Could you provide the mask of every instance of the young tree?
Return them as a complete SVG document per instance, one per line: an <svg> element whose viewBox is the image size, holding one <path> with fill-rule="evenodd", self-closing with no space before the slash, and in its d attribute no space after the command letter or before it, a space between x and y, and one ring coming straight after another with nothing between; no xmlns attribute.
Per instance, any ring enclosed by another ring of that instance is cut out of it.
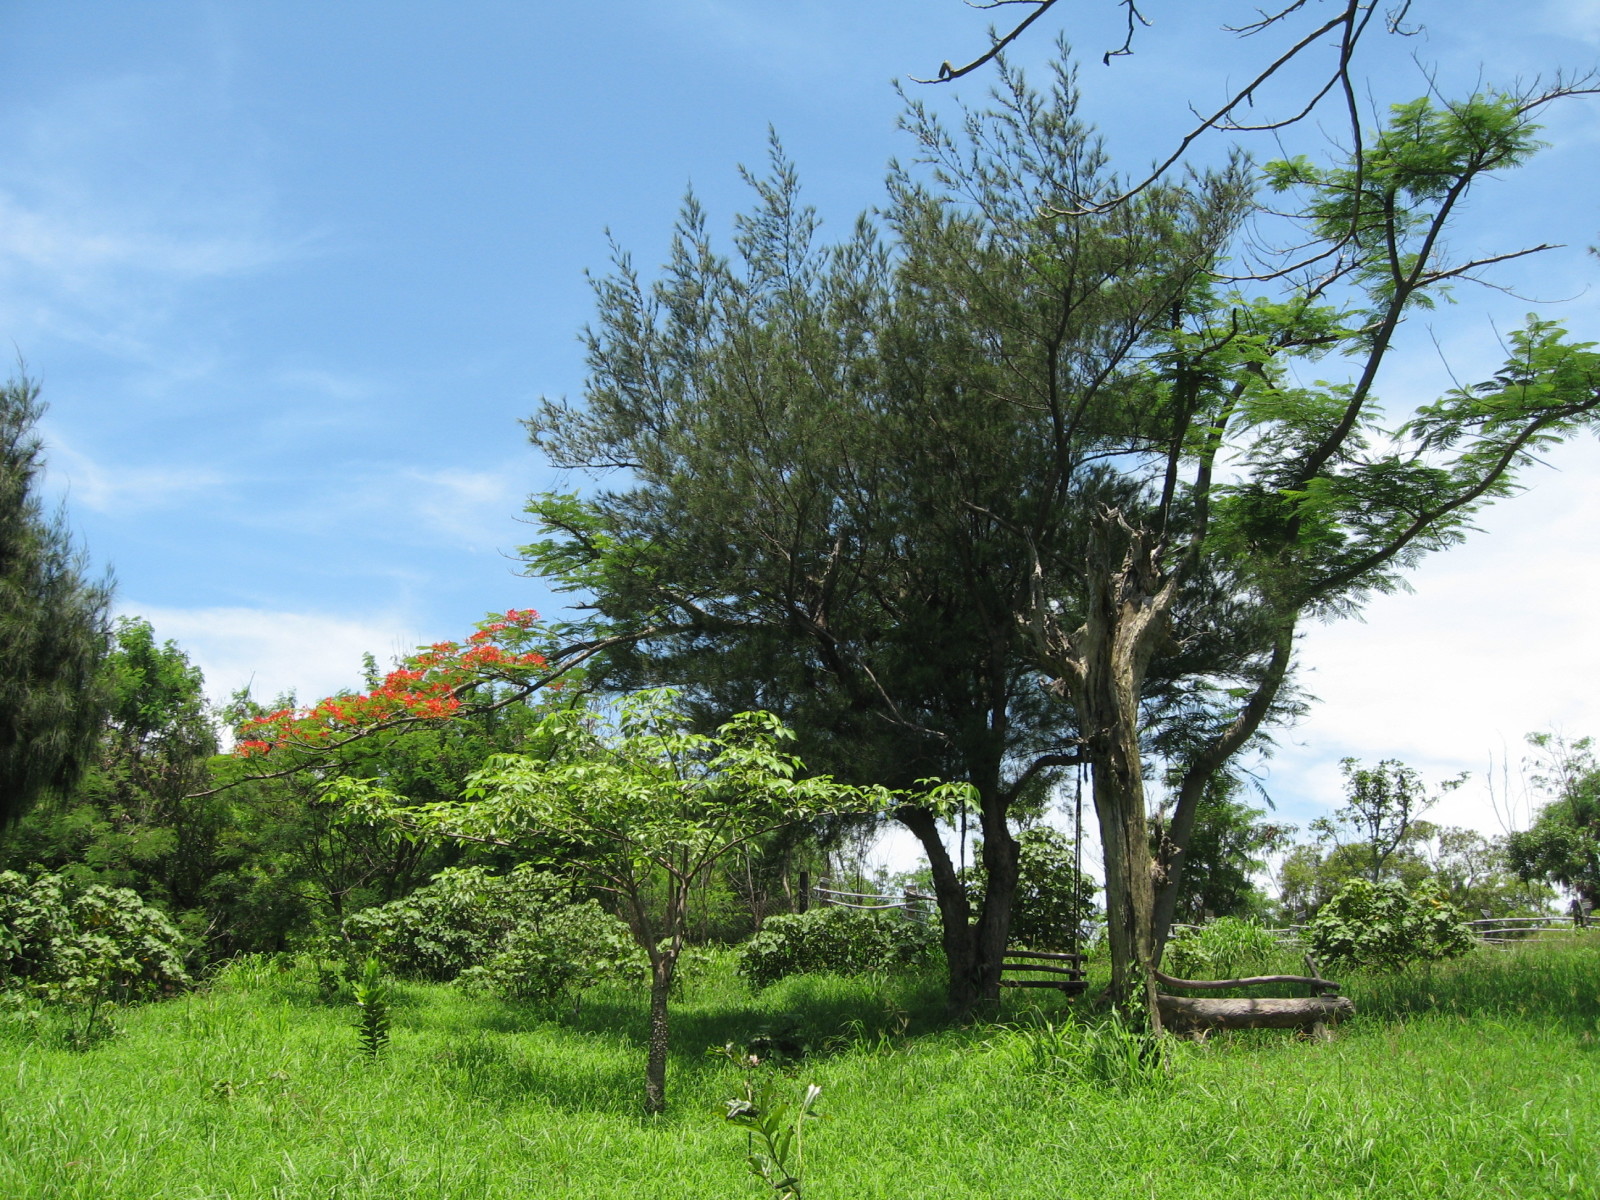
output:
<svg viewBox="0 0 1600 1200"><path fill-rule="evenodd" d="M109 581L88 579L84 557L74 548L63 514L46 515L38 492L43 465L42 446L33 430L43 411L36 384L22 378L0 386L0 833L42 798L69 790L92 759L107 698L97 670L108 644Z"/></svg>
<svg viewBox="0 0 1600 1200"><path fill-rule="evenodd" d="M709 871L730 852L775 829L824 812L882 807L891 797L882 790L849 788L824 777L806 777L798 760L781 750L790 733L769 713L740 713L711 735L692 733L673 706L671 693L657 692L631 696L618 707L614 729L603 729L597 715L577 706L553 713L540 722L528 754L496 756L475 776L465 800L422 806L407 806L370 781L342 780L332 793L353 807L393 821L405 829L471 842L537 848L552 838L565 845L561 863L612 897L651 966L649 1041L645 1077L645 1110L652 1114L664 1111L670 991L688 931L690 897Z"/></svg>
<svg viewBox="0 0 1600 1200"><path fill-rule="evenodd" d="M1356 844L1365 861L1364 873L1373 884L1379 882L1392 855L1410 838L1419 817L1437 802L1437 798L1428 796L1418 772L1395 759L1384 760L1375 767L1362 767L1354 757L1341 760L1341 770L1346 782L1347 802L1329 818L1315 822L1313 827L1337 843L1341 830L1354 830L1361 836ZM1446 782L1446 791L1460 785L1465 776Z"/></svg>
<svg viewBox="0 0 1600 1200"><path fill-rule="evenodd" d="M1529 829L1511 834L1507 849L1512 867L1524 881L1543 880L1569 889L1592 908L1600 906L1600 764L1596 761L1593 738L1584 737L1571 742L1548 733L1531 735L1528 741L1540 751L1543 761L1532 782L1550 798L1543 806Z"/></svg>

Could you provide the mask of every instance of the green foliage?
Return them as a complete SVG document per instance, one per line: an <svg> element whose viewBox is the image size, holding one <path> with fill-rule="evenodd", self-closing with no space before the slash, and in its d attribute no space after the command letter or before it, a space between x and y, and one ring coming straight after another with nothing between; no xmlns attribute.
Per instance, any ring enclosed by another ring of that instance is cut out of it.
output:
<svg viewBox="0 0 1600 1200"><path fill-rule="evenodd" d="M1270 973L1275 961L1283 957L1284 949L1271 930L1253 920L1234 917L1221 917L1202 926L1179 929L1167 944L1162 967L1168 974L1187 979L1228 979Z"/></svg>
<svg viewBox="0 0 1600 1200"><path fill-rule="evenodd" d="M664 1111L670 996L677 965L688 935L690 899L720 861L734 850L777 829L827 812L880 810L894 798L886 789L846 787L825 776L807 776L800 761L782 748L793 736L770 712L738 713L710 734L695 732L670 690L628 696L617 705L611 722L580 706L547 714L529 734L530 754L494 756L470 779L466 800L414 806L376 783L348 778L337 780L327 789L353 819L385 820L410 833L544 852L582 880L613 895L637 946L649 959L651 974L651 1028L645 1085L645 1108L652 1113Z"/></svg>
<svg viewBox="0 0 1600 1200"><path fill-rule="evenodd" d="M1351 966L1393 969L1414 962L1439 960L1465 954L1474 944L1463 914L1434 887L1425 884L1408 892L1398 881L1375 882L1355 878L1323 907L1303 933L1306 944L1327 967Z"/></svg>
<svg viewBox="0 0 1600 1200"><path fill-rule="evenodd" d="M342 924L343 934L357 954L377 956L389 970L408 978L447 981L491 958L512 930L537 921L540 914L571 902L571 884L525 865L501 876L484 867L448 868L437 873L430 882L399 899L351 914Z"/></svg>
<svg viewBox="0 0 1600 1200"><path fill-rule="evenodd" d="M1523 880L1543 880L1570 888L1591 905L1600 908L1600 764L1596 761L1593 739L1587 737L1568 742L1552 734L1535 734L1528 739L1543 756L1533 782L1549 797L1529 829L1513 834L1508 841L1508 856L1512 867Z"/></svg>
<svg viewBox="0 0 1600 1200"><path fill-rule="evenodd" d="M903 781L936 775L977 784L987 843L1027 805L1025 771L1076 759L1068 747L1090 748L1103 846L1136 848L1112 855L1105 879L1119 991L1138 975L1158 917L1141 880L1150 869L1142 763L1162 759L1180 768L1183 842L1206 779L1300 704L1291 683L1296 628L1308 617L1349 616L1429 554L1461 542L1482 506L1511 493L1542 447L1595 423L1600 354L1537 318L1511 338L1507 363L1491 382L1449 390L1396 429L1378 389L1411 313L1508 255L1452 259L1451 227L1478 183L1534 153L1537 113L1573 86L1404 103L1325 166L1301 157L1267 169L1269 187L1298 192L1281 272L1263 271L1245 295L1217 285L1253 206L1254 170L1240 157L1213 171L1169 176L1121 201L1105 148L1080 116L1075 71L1063 62L1039 92L1005 69L989 104L950 127L917 102L904 117L919 165L894 168L883 218L863 218L844 242L824 246L781 152L726 253L693 202L686 206L664 268L646 280L623 255L597 287L599 314L588 341L591 374L583 398L545 404L528 427L555 467L599 472L628 464L623 486L535 503L546 537L526 553L638 640L611 663L627 679L683 679L711 712L778 699L812 763L849 778ZM978 922L941 872L950 947L998 929L998 910ZM937 822L909 806L900 814L936 856ZM991 971L991 953L950 964L964 978ZM1345 378L1315 379L1319 361Z"/></svg>
<svg viewBox="0 0 1600 1200"><path fill-rule="evenodd" d="M1366 876L1375 883L1381 879L1389 859L1404 843L1418 817L1436 801L1427 796L1419 773L1397 760L1384 760L1374 767L1363 767L1353 757L1341 761L1341 771L1346 781L1347 801L1331 818L1319 822L1314 826L1328 838L1337 841L1340 829L1354 830L1362 836L1359 845L1367 861ZM1461 778L1447 783L1446 788L1457 786Z"/></svg>
<svg viewBox="0 0 1600 1200"><path fill-rule="evenodd" d="M839 907L816 908L804 913L773 916L740 950L738 970L753 988L764 988L788 976L819 973L860 974L891 971L930 961L937 945L937 934L927 925L895 915L885 915Z"/></svg>
<svg viewBox="0 0 1600 1200"><path fill-rule="evenodd" d="M389 985L384 978L382 964L375 958L367 958L353 984L354 1001L360 1010L357 1026L359 1042L363 1054L370 1058L376 1058L384 1052L389 1042L391 1016L390 1012L391 998Z"/></svg>
<svg viewBox="0 0 1600 1200"><path fill-rule="evenodd" d="M485 961L463 972L459 981L463 986L485 990L508 999L548 1001L565 992L580 990L608 980L638 984L648 978L648 963L624 923L592 901L550 907L508 930L496 949Z"/></svg>
<svg viewBox="0 0 1600 1200"><path fill-rule="evenodd" d="M170 994L191 982L183 966L183 945L179 934L159 911L145 906L133 892L96 885L74 889L59 875L44 875L32 880L16 872L0 872L0 994L26 1016L32 1003L83 1012L83 1027L66 1030L69 1043L84 1048L112 1032L100 1015L105 1005L130 1003Z"/></svg>
<svg viewBox="0 0 1600 1200"><path fill-rule="evenodd" d="M1012 904L1008 945L1046 951L1068 951L1083 942L1082 932L1096 921L1100 913L1094 899L1100 887L1090 876L1077 874L1073 841L1063 832L1048 826L1036 826L1018 833L1018 884ZM987 882L981 858L968 879L969 895L975 907L982 902Z"/></svg>
<svg viewBox="0 0 1600 1200"><path fill-rule="evenodd" d="M44 467L41 444L33 429L43 413L36 385L24 379L0 384L0 831L15 822L41 798L65 795L91 760L107 697L98 669L108 642L107 615L111 592L109 581L93 582L86 577L85 559L74 546L62 513L47 517L38 493Z"/></svg>
<svg viewBox="0 0 1600 1200"><path fill-rule="evenodd" d="M806 1122L821 1118L813 1109L822 1089L816 1084L807 1085L798 1099L786 1095L777 1078L766 1074L758 1084L745 1081L745 1097L726 1101L726 1121L747 1131L750 1148L745 1160L750 1172L770 1187L776 1200L802 1200L804 1165L804 1134ZM758 1139L761 1149L753 1145Z"/></svg>
<svg viewBox="0 0 1600 1200"><path fill-rule="evenodd" d="M1199 924L1213 918L1261 916L1270 904L1252 877L1267 867L1266 855L1286 845L1294 827L1265 819L1266 811L1238 800L1239 779L1221 772L1211 778L1198 803L1194 829L1183 857L1183 870L1173 908L1173 920L1178 923Z"/></svg>
<svg viewBox="0 0 1600 1200"><path fill-rule="evenodd" d="M1359 166L1316 167L1304 157L1267 164L1266 181L1275 192L1311 185L1317 194L1307 213L1318 235L1331 242L1350 239L1361 252L1360 278L1376 298L1387 299L1399 291L1403 299L1424 299L1405 286L1410 276L1423 270L1435 213L1453 199L1460 180L1522 164L1543 145L1534 137L1538 131L1523 97L1493 93L1440 104L1429 97L1391 106L1389 118L1372 145L1366 147Z"/></svg>
<svg viewBox="0 0 1600 1200"><path fill-rule="evenodd" d="M548 1000L566 990L583 988L607 979L636 981L644 977L644 962L625 925L592 901L574 902L571 882L524 864L501 876L484 867L448 868L406 897L350 915L342 926L353 951L374 956L388 969L408 978L449 981L509 998Z"/></svg>

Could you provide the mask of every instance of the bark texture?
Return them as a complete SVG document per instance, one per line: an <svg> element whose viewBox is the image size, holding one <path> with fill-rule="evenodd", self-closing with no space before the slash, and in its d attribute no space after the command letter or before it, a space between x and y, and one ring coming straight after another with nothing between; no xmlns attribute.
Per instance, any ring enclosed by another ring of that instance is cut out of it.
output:
<svg viewBox="0 0 1600 1200"><path fill-rule="evenodd" d="M675 963L662 959L653 962L650 999L648 1043L645 1088L645 1112L651 1116L664 1112L666 1103L666 1072L669 1043L669 1014L668 1003Z"/></svg>
<svg viewBox="0 0 1600 1200"><path fill-rule="evenodd" d="M1319 1024L1332 1024L1355 1013L1354 1003L1347 997L1329 996L1290 998L1193 998L1159 994L1157 999L1163 1027L1174 1033L1196 1032L1211 1029L1278 1028L1310 1028Z"/></svg>

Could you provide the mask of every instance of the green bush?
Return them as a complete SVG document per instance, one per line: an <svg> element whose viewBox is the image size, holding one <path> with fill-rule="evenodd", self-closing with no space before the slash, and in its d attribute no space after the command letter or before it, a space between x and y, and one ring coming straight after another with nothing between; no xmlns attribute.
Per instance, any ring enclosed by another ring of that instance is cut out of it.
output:
<svg viewBox="0 0 1600 1200"><path fill-rule="evenodd" d="M1162 966L1165 973L1187 979L1227 979L1274 973L1286 951L1269 929L1252 920L1234 917L1222 917L1197 928L1179 929L1167 944Z"/></svg>
<svg viewBox="0 0 1600 1200"><path fill-rule="evenodd" d="M760 989L788 976L813 973L861 974L929 961L937 944L937 934L928 926L905 918L830 906L805 913L774 916L765 922L761 931L742 947L737 971L752 987Z"/></svg>
<svg viewBox="0 0 1600 1200"><path fill-rule="evenodd" d="M1098 923L1100 913L1094 899L1100 888L1093 879L1076 872L1074 842L1065 833L1047 826L1037 826L1018 834L1018 887L1012 903L1008 945L1044 951L1068 951L1081 946L1084 931ZM980 862L970 873L966 886L974 911L982 904L987 882ZM1073 937L1076 924L1079 936Z"/></svg>
<svg viewBox="0 0 1600 1200"><path fill-rule="evenodd" d="M518 999L547 999L568 988L587 986L604 978L636 978L643 974L643 959L623 923L592 901L574 903L570 883L524 865L505 875L495 875L481 867L442 870L430 883L399 900L354 914L343 923L350 951L359 958L371 955L396 974L415 979L451 981Z"/></svg>
<svg viewBox="0 0 1600 1200"><path fill-rule="evenodd" d="M555 906L508 931L498 949L481 964L463 971L458 981L464 986L484 990L511 999L550 1000L562 992L608 980L638 981L647 977L647 962L624 924L593 901Z"/></svg>
<svg viewBox="0 0 1600 1200"><path fill-rule="evenodd" d="M91 1004L145 1000L175 991L191 982L183 966L182 938L163 913L146 905L132 890L95 885L74 889L59 874L44 875L32 880L17 872L0 872L0 989L49 1003Z"/></svg>
<svg viewBox="0 0 1600 1200"><path fill-rule="evenodd" d="M1413 962L1439 960L1463 954L1474 945L1465 916L1439 890L1424 882L1408 893L1398 881L1352 880L1321 909L1304 933L1306 944L1326 965L1395 968Z"/></svg>
<svg viewBox="0 0 1600 1200"><path fill-rule="evenodd" d="M541 913L571 902L571 885L551 875L522 865L506 875L496 875L481 867L440 870L431 882L400 899L352 914L343 921L343 934L355 959L376 956L388 970L406 978L449 982L469 968L483 964L498 951L511 931L536 921Z"/></svg>

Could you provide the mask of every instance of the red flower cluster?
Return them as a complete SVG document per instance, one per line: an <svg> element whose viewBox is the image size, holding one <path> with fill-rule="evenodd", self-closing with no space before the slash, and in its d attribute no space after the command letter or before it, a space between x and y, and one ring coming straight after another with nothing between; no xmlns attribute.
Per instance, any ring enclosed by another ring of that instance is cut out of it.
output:
<svg viewBox="0 0 1600 1200"><path fill-rule="evenodd" d="M440 642L419 649L369 693L332 696L307 709L286 709L249 720L240 725L234 751L240 757L264 756L278 749L319 749L345 741L375 727L410 720L447 719L462 709L462 695L477 685L494 682L528 684L549 666L546 656L530 645L541 634L536 611L512 609L487 619L464 643Z"/></svg>

